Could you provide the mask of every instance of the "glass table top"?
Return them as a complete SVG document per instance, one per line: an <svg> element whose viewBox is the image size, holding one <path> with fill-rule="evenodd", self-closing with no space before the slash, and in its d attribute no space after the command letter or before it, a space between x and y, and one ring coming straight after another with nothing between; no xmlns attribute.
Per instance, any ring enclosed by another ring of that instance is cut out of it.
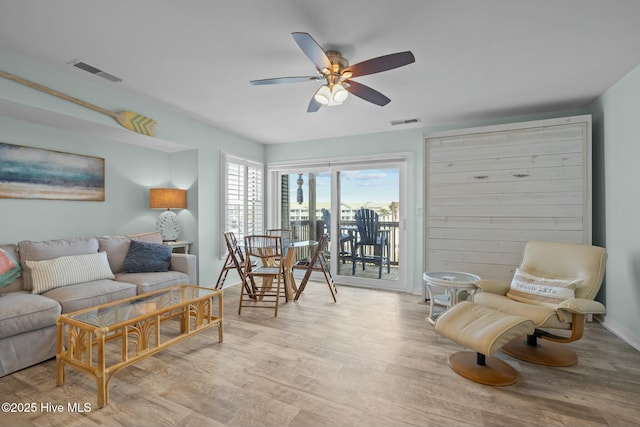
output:
<svg viewBox="0 0 640 427"><path fill-rule="evenodd" d="M462 272L446 271L431 271L423 273L423 280L439 284L462 285L470 285L482 279L480 277L474 274Z"/></svg>
<svg viewBox="0 0 640 427"><path fill-rule="evenodd" d="M294 248L309 247L316 246L319 242L312 240L298 240L294 241L290 241L288 245L288 247L296 247Z"/></svg>
<svg viewBox="0 0 640 427"><path fill-rule="evenodd" d="M125 300L120 303L100 305L90 309L81 310L76 313L70 313L66 315L68 318L91 325L99 327L108 327L145 315L194 300L201 297L208 296L220 292L214 289L202 288L195 286L177 286L163 290L141 295L137 297Z"/></svg>

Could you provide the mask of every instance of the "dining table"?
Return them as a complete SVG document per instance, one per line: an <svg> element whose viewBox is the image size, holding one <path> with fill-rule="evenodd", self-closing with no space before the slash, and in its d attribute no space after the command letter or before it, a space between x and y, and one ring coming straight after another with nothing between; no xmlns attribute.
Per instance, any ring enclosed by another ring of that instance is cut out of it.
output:
<svg viewBox="0 0 640 427"><path fill-rule="evenodd" d="M311 248L315 249L318 245L318 241L312 240L285 240L284 238L282 244L284 255L285 287L285 292L287 300L297 299L299 289L303 289L311 274L305 274L299 287L297 286L294 274L294 269L300 268L300 265L295 266L297 262L296 257L298 250L305 248ZM310 273L312 267L309 262L307 269L309 273Z"/></svg>

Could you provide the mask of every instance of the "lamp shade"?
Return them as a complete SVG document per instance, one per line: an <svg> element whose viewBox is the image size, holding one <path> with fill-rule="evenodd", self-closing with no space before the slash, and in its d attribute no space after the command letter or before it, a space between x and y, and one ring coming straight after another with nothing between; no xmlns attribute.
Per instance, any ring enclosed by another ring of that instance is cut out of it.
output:
<svg viewBox="0 0 640 427"><path fill-rule="evenodd" d="M186 190L173 188L150 188L150 208L175 209L186 209Z"/></svg>

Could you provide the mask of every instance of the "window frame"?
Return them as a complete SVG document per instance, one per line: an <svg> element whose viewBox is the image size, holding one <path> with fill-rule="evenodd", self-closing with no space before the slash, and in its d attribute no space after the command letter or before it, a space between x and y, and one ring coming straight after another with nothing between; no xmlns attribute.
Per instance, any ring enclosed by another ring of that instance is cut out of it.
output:
<svg viewBox="0 0 640 427"><path fill-rule="evenodd" d="M404 254L411 254L410 249L415 247L415 238L414 233L417 222L414 218L422 215L422 210L417 210L414 198L414 182L407 178L414 175L414 160L415 154L410 152L388 152L390 153L347 156L336 158L271 162L267 164L268 183L267 190L267 207L269 227L278 228L281 221L280 203L273 202L281 200L280 181L282 174L298 173L303 169L305 173L312 172L319 172L329 170L332 176L331 207L340 205L337 173L344 170L366 168L371 168L381 165L400 168L400 197L399 201L404 208L399 219L400 243L399 249L403 262L398 281L384 281L384 289L408 292L413 292L413 281L411 277L415 276L413 257ZM383 283L378 279L368 279L342 275L338 275L337 263L338 259L337 252L334 252L330 262L331 271L335 278L339 277L340 283L366 287L375 287ZM332 221L336 218L332 230L337 230L338 221L336 216L332 214ZM338 238L336 233L333 238Z"/></svg>
<svg viewBox="0 0 640 427"><path fill-rule="evenodd" d="M239 241L243 241L246 234L260 234L264 232L265 196L265 171L263 163L237 155L221 152L220 161L221 204L220 217L220 224L221 234L227 231L234 231ZM231 190L237 191L236 204L242 206L242 212L238 219L238 228L231 227L230 202ZM236 165L242 167L242 172L236 174L240 183L233 186L230 179L230 165ZM227 254L226 242L221 237L221 259Z"/></svg>

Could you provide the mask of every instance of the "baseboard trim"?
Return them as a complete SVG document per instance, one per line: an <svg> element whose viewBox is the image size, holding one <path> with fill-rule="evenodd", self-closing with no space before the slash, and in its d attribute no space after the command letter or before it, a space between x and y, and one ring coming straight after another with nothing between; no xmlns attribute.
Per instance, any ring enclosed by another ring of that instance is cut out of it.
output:
<svg viewBox="0 0 640 427"><path fill-rule="evenodd" d="M637 335L617 322L611 320L607 320L606 316L596 316L595 319L597 321L604 327L608 330L633 347L640 352L640 336Z"/></svg>

